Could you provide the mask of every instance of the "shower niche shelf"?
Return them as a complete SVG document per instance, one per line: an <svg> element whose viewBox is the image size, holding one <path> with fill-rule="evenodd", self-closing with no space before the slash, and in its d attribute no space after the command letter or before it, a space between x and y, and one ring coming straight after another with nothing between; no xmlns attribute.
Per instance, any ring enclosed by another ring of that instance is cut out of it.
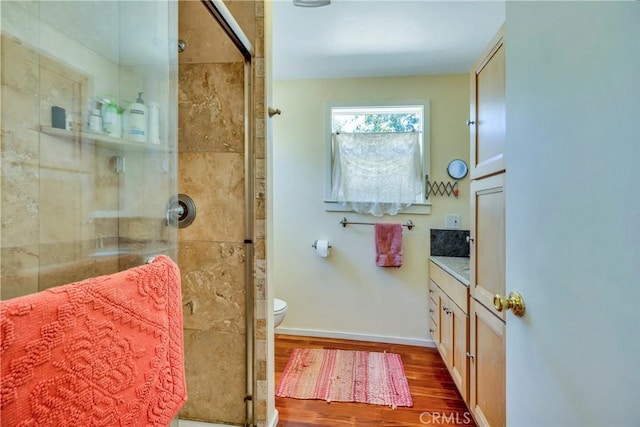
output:
<svg viewBox="0 0 640 427"><path fill-rule="evenodd" d="M45 126L41 126L40 131L45 134L73 141L81 140L83 142L90 143L96 146L113 150L122 151L147 151L168 152L169 150L164 145L140 142L116 138L96 133L83 131L73 131Z"/></svg>

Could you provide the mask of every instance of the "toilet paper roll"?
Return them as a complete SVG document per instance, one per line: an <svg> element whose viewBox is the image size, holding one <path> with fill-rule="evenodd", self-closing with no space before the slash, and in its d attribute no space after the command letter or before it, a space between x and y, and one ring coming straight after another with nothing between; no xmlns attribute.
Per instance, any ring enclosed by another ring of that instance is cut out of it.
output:
<svg viewBox="0 0 640 427"><path fill-rule="evenodd" d="M315 248L316 252L319 256L324 258L328 257L330 250L329 242L326 240L317 240L315 243Z"/></svg>

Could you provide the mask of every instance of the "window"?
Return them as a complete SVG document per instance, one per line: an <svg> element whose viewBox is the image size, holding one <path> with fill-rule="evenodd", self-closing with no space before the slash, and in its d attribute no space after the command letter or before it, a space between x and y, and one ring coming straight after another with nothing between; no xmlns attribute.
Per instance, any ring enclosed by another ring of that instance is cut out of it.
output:
<svg viewBox="0 0 640 427"><path fill-rule="evenodd" d="M424 203L424 179L428 172L428 104L424 101L417 103L355 106L330 106L328 110L330 129L330 142L328 146L328 163L331 167L327 179L327 200L325 204L328 210L341 210L381 216L385 214L394 215L399 212L428 213L428 205Z"/></svg>

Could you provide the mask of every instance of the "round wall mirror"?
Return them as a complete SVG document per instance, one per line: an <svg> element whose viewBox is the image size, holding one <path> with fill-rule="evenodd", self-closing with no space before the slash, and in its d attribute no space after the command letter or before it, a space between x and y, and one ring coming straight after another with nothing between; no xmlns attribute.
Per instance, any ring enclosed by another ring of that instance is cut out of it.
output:
<svg viewBox="0 0 640 427"><path fill-rule="evenodd" d="M462 179L467 175L468 171L468 167L465 161L458 159L454 159L448 164L447 171L450 177L454 179Z"/></svg>

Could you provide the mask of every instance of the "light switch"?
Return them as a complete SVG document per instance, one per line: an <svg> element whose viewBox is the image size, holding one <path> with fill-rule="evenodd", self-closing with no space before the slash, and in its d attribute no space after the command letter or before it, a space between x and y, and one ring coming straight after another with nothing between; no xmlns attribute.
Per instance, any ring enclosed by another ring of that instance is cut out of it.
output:
<svg viewBox="0 0 640 427"><path fill-rule="evenodd" d="M445 219L445 228L450 229L460 229L460 215L456 214L446 214Z"/></svg>

